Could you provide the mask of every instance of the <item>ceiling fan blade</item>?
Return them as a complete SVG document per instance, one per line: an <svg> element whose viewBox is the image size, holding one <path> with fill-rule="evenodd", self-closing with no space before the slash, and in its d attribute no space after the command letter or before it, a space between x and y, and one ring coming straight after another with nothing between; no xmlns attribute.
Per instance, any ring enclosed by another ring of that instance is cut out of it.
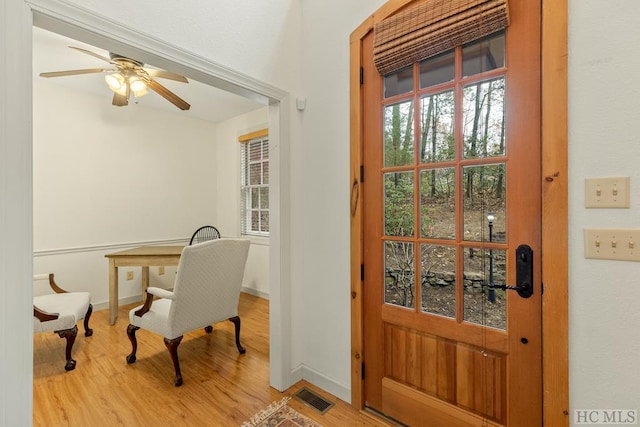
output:
<svg viewBox="0 0 640 427"><path fill-rule="evenodd" d="M117 106L127 106L128 104L128 96L119 94L114 92L114 96L113 98L112 105Z"/></svg>
<svg viewBox="0 0 640 427"><path fill-rule="evenodd" d="M162 70L146 68L143 68L146 73L151 77L155 77L173 80L185 83L189 83L188 82L187 78L181 75Z"/></svg>
<svg viewBox="0 0 640 427"><path fill-rule="evenodd" d="M155 80L149 79L148 83L148 87L172 103L177 107L182 110L190 110L190 105L168 89L157 82Z"/></svg>
<svg viewBox="0 0 640 427"><path fill-rule="evenodd" d="M104 56L94 52L82 48L71 46L68 47L76 50L97 58L107 62L109 63L113 63L110 59Z"/></svg>
<svg viewBox="0 0 640 427"><path fill-rule="evenodd" d="M84 69L72 70L52 72L46 72L40 73L40 77L57 77L83 74L100 73L106 71L112 71L112 69L93 68L91 69Z"/></svg>

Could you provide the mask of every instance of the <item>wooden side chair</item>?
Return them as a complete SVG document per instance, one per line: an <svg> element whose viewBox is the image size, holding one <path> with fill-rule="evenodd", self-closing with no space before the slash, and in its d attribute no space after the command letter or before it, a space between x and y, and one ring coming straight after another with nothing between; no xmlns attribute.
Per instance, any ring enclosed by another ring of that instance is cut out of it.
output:
<svg viewBox="0 0 640 427"><path fill-rule="evenodd" d="M183 384L177 351L179 345L185 333L204 327L206 332L210 332L210 325L228 319L235 324L235 338L236 346L241 355L246 352L240 342L240 328L241 324L237 309L243 276L249 248L249 241L245 239L230 239L224 238L185 247L180 258L173 291L152 287L146 288L147 295L144 305L132 309L129 313L130 323L127 328L127 333L132 345L132 352L125 358L130 365L136 361L137 344L136 331L141 328L146 329L164 337L164 342L171 356L175 370L175 387Z"/></svg>
<svg viewBox="0 0 640 427"><path fill-rule="evenodd" d="M90 292L68 292L56 285L53 272L49 276L49 284L54 293L34 297L34 333L49 332L53 331L66 340L65 355L66 359L65 370L70 371L75 369L76 363L71 354L78 330L76 324L79 320L84 319L85 336L90 337L94 332L89 326L89 320L93 310L90 300Z"/></svg>
<svg viewBox="0 0 640 427"><path fill-rule="evenodd" d="M221 237L220 233L216 227L208 225L199 228L195 231L190 240L189 245L200 243L211 240L218 239Z"/></svg>

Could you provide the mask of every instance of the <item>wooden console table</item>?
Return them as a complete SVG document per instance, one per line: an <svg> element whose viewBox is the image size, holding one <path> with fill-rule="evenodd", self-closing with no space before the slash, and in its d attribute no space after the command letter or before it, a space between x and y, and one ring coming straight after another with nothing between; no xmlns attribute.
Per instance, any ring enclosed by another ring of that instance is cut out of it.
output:
<svg viewBox="0 0 640 427"><path fill-rule="evenodd" d="M142 267L142 295L144 300L146 288L149 286L149 266L177 266L184 246L144 246L104 255L109 259L109 321L110 325L114 325L118 316L118 267L129 266Z"/></svg>

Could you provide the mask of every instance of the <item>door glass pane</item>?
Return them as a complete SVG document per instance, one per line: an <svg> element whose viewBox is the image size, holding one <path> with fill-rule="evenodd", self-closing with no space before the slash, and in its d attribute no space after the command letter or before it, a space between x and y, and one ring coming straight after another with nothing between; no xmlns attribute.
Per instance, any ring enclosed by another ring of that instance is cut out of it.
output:
<svg viewBox="0 0 640 427"><path fill-rule="evenodd" d="M421 244L421 310L424 312L455 318L456 314L456 251L455 247L437 245Z"/></svg>
<svg viewBox="0 0 640 427"><path fill-rule="evenodd" d="M463 77L469 76L498 68L504 67L505 63L505 36L504 31L496 34L468 44L464 46L462 54L463 58L462 69Z"/></svg>
<svg viewBox="0 0 640 427"><path fill-rule="evenodd" d="M414 164L413 119L413 102L409 100L401 103L385 106L384 111L384 166L400 166Z"/></svg>
<svg viewBox="0 0 640 427"><path fill-rule="evenodd" d="M415 217L414 200L414 174L411 170L410 172L396 172L384 174L384 234L388 236L414 236L414 221Z"/></svg>
<svg viewBox="0 0 640 427"><path fill-rule="evenodd" d="M504 102L505 96L505 78L501 77L493 80L479 82L465 87L463 91L463 130L464 152L464 158L479 158L504 155L505 151L505 106Z"/></svg>
<svg viewBox="0 0 640 427"><path fill-rule="evenodd" d="M384 96L385 98L409 92L413 90L413 66L410 66L397 72L384 77Z"/></svg>
<svg viewBox="0 0 640 427"><path fill-rule="evenodd" d="M455 186L455 168L440 168L436 169L421 170L420 175L420 205L421 237L444 239L455 239L456 223Z"/></svg>
<svg viewBox="0 0 640 427"><path fill-rule="evenodd" d="M470 247L464 249L464 321L506 330L506 290L496 289L491 285L505 285L506 254L505 250L474 248Z"/></svg>
<svg viewBox="0 0 640 427"><path fill-rule="evenodd" d="M420 158L422 163L447 161L454 159L455 153L454 126L455 109L454 96L453 90L425 97L421 99L421 119Z"/></svg>
<svg viewBox="0 0 640 427"><path fill-rule="evenodd" d="M451 81L454 79L454 51L448 52L420 62L420 86L423 88Z"/></svg>
<svg viewBox="0 0 640 427"><path fill-rule="evenodd" d="M414 287L415 283L414 244L409 242L396 242L384 241L385 279L385 303L410 308L414 308Z"/></svg>
<svg viewBox="0 0 640 427"><path fill-rule="evenodd" d="M506 184L505 163L488 165L463 167L463 200L464 222L464 241L489 241L506 243Z"/></svg>

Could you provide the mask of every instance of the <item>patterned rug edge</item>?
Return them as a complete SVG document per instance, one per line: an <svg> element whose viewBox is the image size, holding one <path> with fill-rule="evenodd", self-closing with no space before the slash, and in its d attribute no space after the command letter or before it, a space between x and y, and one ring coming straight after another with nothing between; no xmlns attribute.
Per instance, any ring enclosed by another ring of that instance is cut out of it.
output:
<svg viewBox="0 0 640 427"><path fill-rule="evenodd" d="M250 421L245 421L240 427L258 427L276 425L280 425L280 423L277 424L267 423L271 417L286 409L284 415L286 419L294 420L298 423L289 423L286 425L296 425L314 427L322 427L320 424L299 413L291 408L287 408L287 404L291 398L288 395L277 402L273 402L266 408L251 417Z"/></svg>

